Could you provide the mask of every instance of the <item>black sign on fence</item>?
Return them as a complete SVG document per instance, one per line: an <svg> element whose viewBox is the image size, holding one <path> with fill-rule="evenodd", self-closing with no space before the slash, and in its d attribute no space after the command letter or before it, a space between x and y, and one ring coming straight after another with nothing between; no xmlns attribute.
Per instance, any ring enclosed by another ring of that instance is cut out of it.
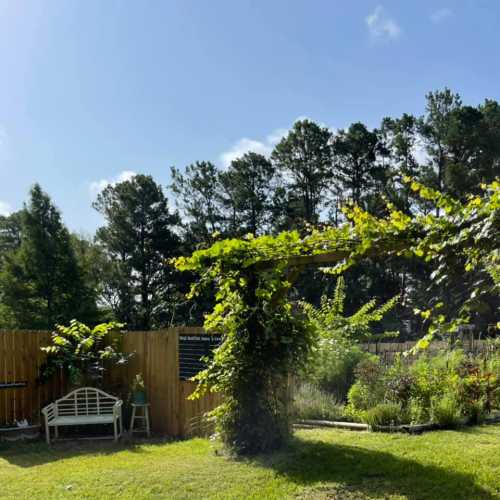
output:
<svg viewBox="0 0 500 500"><path fill-rule="evenodd" d="M204 334L200 335L179 335L179 376L180 380L188 380L206 367L206 363L201 359L206 356L210 356L215 348L219 346L222 340L222 335L213 335Z"/></svg>

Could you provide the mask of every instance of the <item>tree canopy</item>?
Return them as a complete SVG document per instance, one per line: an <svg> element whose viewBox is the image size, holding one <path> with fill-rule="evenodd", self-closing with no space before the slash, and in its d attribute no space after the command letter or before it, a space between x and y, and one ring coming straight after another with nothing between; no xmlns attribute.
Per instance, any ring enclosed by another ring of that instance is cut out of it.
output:
<svg viewBox="0 0 500 500"><path fill-rule="evenodd" d="M69 245L87 297L84 302L76 290L75 303L86 303L86 321L92 324L114 320L126 322L129 328L164 327L174 324L200 324L205 313L211 310L215 299L215 285L188 303L185 294L195 277L193 273L180 274L160 264L165 258L189 254L198 249L206 249L221 239L241 238L250 232L254 238L269 236L273 238L285 231L300 241L312 234L312 225L318 230L340 227L348 220L341 208L352 200L371 217L383 218L389 215L387 203L412 218L443 211L433 201L419 195L403 177L408 176L419 183L465 203L470 195L481 195L481 184L493 182L500 174L500 104L488 99L479 105L467 103L447 88L428 93L421 115L405 113L384 118L378 127L373 128L358 120L337 131L310 119L299 119L278 139L274 138L258 151L243 152L226 165L201 159L186 166L172 167L168 186L164 187L155 179L141 175L107 186L94 205L104 219L96 235L71 234L60 219L61 226L69 235ZM400 328L404 340L419 339L426 331L424 318L413 316L413 308L425 309L437 292L430 276L434 271L433 261L395 254L383 256L368 255L345 271L346 313L351 314L374 297L384 302L398 294L402 299L383 320L383 329ZM0 218L0 272L5 277L0 282L0 327L39 327L41 323L35 316L20 311L29 302L9 299L19 283L11 266L27 233L23 227L24 209ZM335 287L336 277L314 270L300 274L293 287L293 294L315 305ZM491 298L470 318L478 332L485 332L496 316L496 302ZM36 275L23 275L24 291L30 291L32 302L44 303ZM457 287L442 286L440 290L446 308L455 308L462 299ZM47 222L40 217L36 221L37 231L42 231ZM73 303L73 291L65 291L65 303ZM449 272L460 283L460 267Z"/></svg>

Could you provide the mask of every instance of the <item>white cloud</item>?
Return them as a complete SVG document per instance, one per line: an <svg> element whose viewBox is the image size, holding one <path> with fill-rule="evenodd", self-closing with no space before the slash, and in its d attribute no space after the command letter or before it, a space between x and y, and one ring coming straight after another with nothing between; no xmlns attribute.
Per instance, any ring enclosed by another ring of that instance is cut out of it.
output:
<svg viewBox="0 0 500 500"><path fill-rule="evenodd" d="M274 148L288 133L290 129L288 128L277 128L267 135L263 140L259 140L246 138L239 139L230 149L222 153L219 157L219 163L223 168L227 168L231 163L234 160L249 152L253 152L261 154L265 156L269 156ZM292 122L293 124L299 121L305 120L316 121L311 118L302 114ZM321 122L316 122L319 126L327 128L334 134L337 129L328 126Z"/></svg>
<svg viewBox="0 0 500 500"><path fill-rule="evenodd" d="M441 8L431 13L430 18L431 22L435 24L438 24L444 21L452 16L453 14L452 10L448 8Z"/></svg>
<svg viewBox="0 0 500 500"><path fill-rule="evenodd" d="M0 201L0 215L3 216L8 216L12 212L12 208L10 204L6 202L2 201Z"/></svg>
<svg viewBox="0 0 500 500"><path fill-rule="evenodd" d="M287 133L289 129L280 128L276 129L266 136L264 140L258 140L246 138L239 139L230 149L222 153L219 158L220 163L223 168L227 168L231 163L234 160L249 152L254 152L266 156L270 155L274 147Z"/></svg>
<svg viewBox="0 0 500 500"><path fill-rule="evenodd" d="M235 143L228 151L223 152L220 156L220 162L223 168L227 168L233 160L239 158L248 152L255 152L266 156L270 154L272 147L267 141L259 141L246 138L242 138Z"/></svg>
<svg viewBox="0 0 500 500"><path fill-rule="evenodd" d="M414 157L418 164L423 165L428 164L430 160L430 157L427 151L425 144L420 140L413 145L412 152Z"/></svg>
<svg viewBox="0 0 500 500"><path fill-rule="evenodd" d="M386 14L384 8L380 5L378 5L373 12L366 17L365 21L369 31L370 35L373 39L377 39L381 40L386 39L397 39L401 33L401 29L397 22Z"/></svg>
<svg viewBox="0 0 500 500"><path fill-rule="evenodd" d="M282 138L286 136L289 130L290 129L283 128L279 128L270 133L266 138L268 143L274 146L280 142Z"/></svg>
<svg viewBox="0 0 500 500"><path fill-rule="evenodd" d="M115 185L118 183L123 182L129 180L136 175L136 172L128 170L124 170L118 174L118 175L111 179L106 179L104 178L97 181L91 182L89 186L90 194L94 197L109 185Z"/></svg>

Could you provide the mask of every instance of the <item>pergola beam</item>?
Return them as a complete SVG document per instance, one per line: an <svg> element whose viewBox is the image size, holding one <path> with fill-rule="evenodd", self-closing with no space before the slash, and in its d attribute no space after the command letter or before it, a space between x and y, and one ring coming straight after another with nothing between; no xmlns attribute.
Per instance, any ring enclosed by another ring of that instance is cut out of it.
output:
<svg viewBox="0 0 500 500"><path fill-rule="evenodd" d="M309 265L332 264L343 260L349 256L352 252L345 250L338 250L325 253L310 255L300 255L289 257L285 259L277 259L259 262L253 267L258 271L263 271L267 269L271 269L273 267L279 262L286 261L288 267L303 267Z"/></svg>
<svg viewBox="0 0 500 500"><path fill-rule="evenodd" d="M251 267L257 271L264 271L268 269L272 269L278 262L286 262L287 266L291 268L297 267L302 268L309 265L335 264L350 257L353 253L352 249L348 250L344 249L342 250L327 251L324 253L319 253L311 255L299 255L293 256L283 259L272 259L258 262ZM408 242L403 240L391 241L379 241L366 251L363 257L370 258L380 256L388 256L394 252L402 251L409 246Z"/></svg>

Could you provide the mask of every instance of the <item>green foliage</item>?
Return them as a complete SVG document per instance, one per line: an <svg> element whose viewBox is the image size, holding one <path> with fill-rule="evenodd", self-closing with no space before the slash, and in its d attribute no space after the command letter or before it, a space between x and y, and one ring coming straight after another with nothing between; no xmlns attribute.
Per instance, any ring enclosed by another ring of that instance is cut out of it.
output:
<svg viewBox="0 0 500 500"><path fill-rule="evenodd" d="M0 324L6 322L6 326L18 328L36 328L43 329L52 328L54 323L68 321L76 315L82 319L92 321L97 316L95 291L87 287L79 264L72 246L69 232L62 222L60 213L38 184L30 190L30 200L22 212L15 214L2 232L2 240L7 249L4 255L0 257L0 295L3 313Z"/></svg>
<svg viewBox="0 0 500 500"><path fill-rule="evenodd" d="M377 307L375 298L365 304L356 312L348 317L344 313L344 305L346 296L344 279L341 275L337 280L337 283L333 297L322 296L320 306L317 308L310 304L303 302L301 303L307 315L318 330L320 338L326 341L334 342L343 339L349 343L364 342L392 336L397 336L399 332L386 332L379 336L373 333L373 323L380 322L383 318L396 304L399 298L398 296Z"/></svg>
<svg viewBox="0 0 500 500"><path fill-rule="evenodd" d="M343 405L338 402L335 397L312 384L304 383L299 385L294 395L293 406L293 414L296 419L301 419L306 420L310 419L336 421L344 420Z"/></svg>
<svg viewBox="0 0 500 500"><path fill-rule="evenodd" d="M380 403L364 412L362 420L373 428L380 426L393 426L400 425L407 420L402 408L399 404L393 403Z"/></svg>
<svg viewBox="0 0 500 500"><path fill-rule="evenodd" d="M470 423L477 423L498 407L498 393L500 389L500 381L495 370L500 358L496 355L489 359L468 357L460 350L442 352L434 356L423 355L411 365L396 364L384 369L379 365L371 363L360 363L357 370L357 379L349 391L346 414L355 420L365 420L368 411L381 403L392 403L399 406L407 421L415 424L432 422L447 426L455 426L465 417Z"/></svg>
<svg viewBox="0 0 500 500"><path fill-rule="evenodd" d="M430 417L430 421L448 428L454 427L460 423L461 414L459 401L457 401L457 395L454 393L445 393L444 395L434 396L431 400Z"/></svg>
<svg viewBox="0 0 500 500"><path fill-rule="evenodd" d="M247 270L244 261L251 256L244 251L256 241L275 243L272 237L262 237L257 239L231 240L216 243L209 249L195 252L190 259L183 258L177 259L177 266L183 270L203 271L201 285L215 281L218 287L217 303L212 313L206 316L205 326L208 332L218 332L224 334L224 342L217 350L207 369L196 377L199 383L195 397L207 391L220 391L224 396L224 403L215 413L218 418L217 428L227 446L239 453L253 453L274 448L282 444L289 435L287 381L288 374L301 368L305 363L312 343L314 332L305 317L294 314L284 294L276 293L289 289L286 265L276 265L272 271L257 275ZM206 267L205 255L209 260L214 253L217 257L211 266ZM191 292L199 293L199 286L194 286Z"/></svg>
<svg viewBox="0 0 500 500"><path fill-rule="evenodd" d="M385 314L393 308L398 298L398 296L377 307L375 300L371 300L350 316L345 314L345 283L342 276L337 279L336 287L332 297L322 296L319 308L305 302L300 303L316 331L318 341L312 352L306 374L307 379L315 382L324 390L334 394L340 400L345 400L348 391L354 381L354 371L359 361L372 357L358 346L359 342L397 335L397 332L387 332L377 335L373 333L373 324L381 321Z"/></svg>
<svg viewBox="0 0 500 500"><path fill-rule="evenodd" d="M296 371L304 365L314 341L314 330L309 319L294 313L285 296L299 272L302 257L331 254L332 260L341 261L328 272L340 273L357 262L375 253L391 256L415 255L437 264L438 268L432 277L442 286L446 283L446 264L451 260L463 266L465 287L467 291L467 273L476 269L481 270L496 257L500 235L495 229L500 207L500 183L496 182L484 187L483 196L472 197L465 205L414 182L410 186L423 197L430 200L444 211L444 216L421 215L413 219L389 205L389 216L379 219L355 206L346 211L350 223L337 227L311 229L304 237L297 231L284 232L275 237L266 236L218 241L208 248L174 260L178 270L197 273L201 278L191 288L191 296L196 296L202 290L215 285L217 289L215 308L206 318L205 327L208 332L221 332L225 339L208 368L197 377L199 384L194 397L212 390L223 392L225 403L217 410L219 432L228 446L241 453L268 450L282 443L288 434L287 413L284 381L288 372ZM442 313L434 316L432 310L425 311L424 317L439 326L441 332L453 331L459 323L466 322L471 302L467 302L448 319ZM492 290L491 280L473 284L477 288L469 296L474 301L478 294ZM371 303L362 308L357 319L366 318L375 306ZM328 310L337 310L342 301L340 296L329 304ZM377 313L382 314L389 303ZM418 347L429 341L428 336ZM429 337L437 330L430 329Z"/></svg>
<svg viewBox="0 0 500 500"><path fill-rule="evenodd" d="M361 204L363 196L369 193L374 186L374 182L381 168L376 162L377 150L379 141L376 132L369 131L364 124L358 122L353 124L346 130L339 130L332 141L332 149L336 164L335 175L340 184L340 188L344 194L344 199L349 199L355 203Z"/></svg>
<svg viewBox="0 0 500 500"><path fill-rule="evenodd" d="M384 401L384 386L383 379L384 371L376 356L372 356L362 360L357 365L355 370L356 380L349 390L348 395L348 403L346 407L346 414L356 421L364 419L367 410Z"/></svg>
<svg viewBox="0 0 500 500"><path fill-rule="evenodd" d="M455 400L460 404L461 411L466 412L463 408L464 403L463 399L459 396L460 374L461 367L467 358L462 350L453 350L433 356L422 355L419 359L408 368L408 372L413 379L411 391L411 397L415 412L414 418L416 423L425 423L433 420L433 410L440 401L444 399Z"/></svg>
<svg viewBox="0 0 500 500"><path fill-rule="evenodd" d="M131 329L148 329L168 324L172 313L172 297L176 291L174 284L175 274L171 268L164 265L165 260L179 253L180 242L175 230L179 222L178 214L170 212L167 201L162 189L150 176L136 175L132 179L113 185L108 185L98 196L94 206L106 219L107 225L97 229L97 241L101 244L107 258L102 264L102 278L106 293L102 295L107 298L116 318L128 324Z"/></svg>
<svg viewBox="0 0 500 500"><path fill-rule="evenodd" d="M323 195L327 191L332 174L332 150L330 144L332 134L326 127L322 127L309 120L305 119L296 121L290 131L276 146L271 154L271 158L276 167L282 174L283 179L286 179L283 195L288 199L286 209L294 208L296 225L304 222L309 223L318 223L320 210L323 206Z"/></svg>
<svg viewBox="0 0 500 500"><path fill-rule="evenodd" d="M361 361L371 356L356 345L349 346L344 349L340 346L323 348L314 351L309 362L304 378L313 382L318 385L321 389L331 394L339 401L345 401L347 398L347 394L355 379L355 368Z"/></svg>
<svg viewBox="0 0 500 500"><path fill-rule="evenodd" d="M177 205L182 209L187 220L186 229L186 239L190 245L197 244L205 244L212 241L211 234L222 230L223 217L220 208L221 185L218 171L214 164L203 161L187 166L184 173L172 166L171 171L172 182L170 188L176 196Z"/></svg>
<svg viewBox="0 0 500 500"><path fill-rule="evenodd" d="M219 174L219 178L222 189L221 202L225 210L226 230L235 235L243 235L247 233L257 234L267 232L272 216L272 203L273 181L275 169L271 162L264 156L250 151L239 158L232 161L228 168Z"/></svg>
<svg viewBox="0 0 500 500"><path fill-rule="evenodd" d="M0 215L0 271L4 264L4 260L9 253L18 249L21 244L21 240L23 220L23 211L19 211L6 216Z"/></svg>
<svg viewBox="0 0 500 500"><path fill-rule="evenodd" d="M472 423L478 423L483 420L484 416L490 412L496 406L500 389L500 380L496 375L473 360L466 360L459 369L460 381L458 388L460 400L462 404L462 412L469 418Z"/></svg>
<svg viewBox="0 0 500 500"><path fill-rule="evenodd" d="M40 371L40 379L43 383L61 370L67 373L70 383L74 385L82 385L87 382L93 385L98 384L102 378L102 373L107 367L126 364L132 355L120 351L120 337L111 335L125 325L113 322L100 324L93 328L73 319L68 326L58 325L51 335L51 345L41 348L48 356Z"/></svg>

